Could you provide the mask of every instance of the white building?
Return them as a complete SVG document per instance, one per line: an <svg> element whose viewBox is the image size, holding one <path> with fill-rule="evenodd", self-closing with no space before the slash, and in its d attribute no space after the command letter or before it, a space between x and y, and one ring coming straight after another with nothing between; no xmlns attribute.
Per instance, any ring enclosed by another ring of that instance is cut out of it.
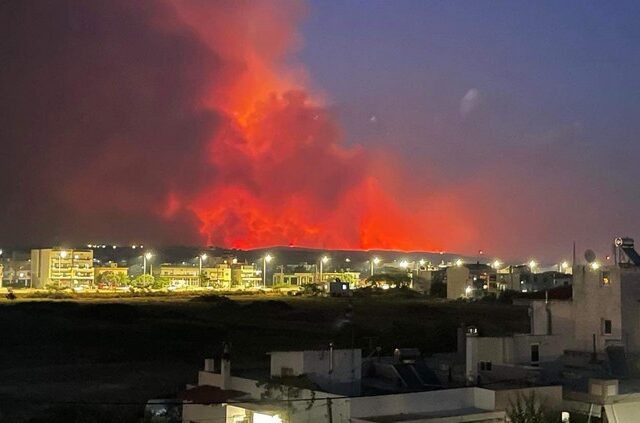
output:
<svg viewBox="0 0 640 423"><path fill-rule="evenodd" d="M529 306L530 333L503 337L483 337L469 332L466 341L466 373L469 380L474 381L481 375L490 379L504 378L506 373L512 376L537 374L541 363L557 360L567 352L584 353L604 357L608 348L626 346L627 351L640 352L640 335L636 330L640 324L640 290L636 287L640 279L640 272L634 269L632 273L617 266L577 265L573 268L573 291L571 300L520 300ZM621 288L625 283L629 291L634 290L639 294L634 297L630 293L623 303ZM622 319L623 311L628 318Z"/></svg>
<svg viewBox="0 0 640 423"><path fill-rule="evenodd" d="M478 422L493 423L506 422L506 410L516 398L534 393L536 398L549 410L559 410L562 398L560 386L526 388L505 387L490 389L475 387L374 396L352 396L337 394L323 389L300 386L309 382L323 384L340 389L350 385L348 377L358 378L358 372L353 370L353 364L359 363L360 350L334 350L333 354L329 351L271 352L271 380L263 381L232 376L228 355L221 360L220 369L216 371L213 358L205 360L205 369L199 372L198 385L191 388L183 398L190 398L189 391L209 391L212 400L184 401L183 406L183 422L204 423L213 421L228 422L267 423L325 422L342 423L397 422L430 423Z"/></svg>

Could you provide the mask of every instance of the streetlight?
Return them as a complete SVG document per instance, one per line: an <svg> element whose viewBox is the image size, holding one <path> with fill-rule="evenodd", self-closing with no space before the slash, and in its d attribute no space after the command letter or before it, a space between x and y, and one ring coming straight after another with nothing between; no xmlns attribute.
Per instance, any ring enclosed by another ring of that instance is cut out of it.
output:
<svg viewBox="0 0 640 423"><path fill-rule="evenodd" d="M402 260L399 264L399 265L402 269L406 269L407 268L409 263L408 262L407 260Z"/></svg>
<svg viewBox="0 0 640 423"><path fill-rule="evenodd" d="M263 287L266 287L266 267L267 263L271 262L273 258L270 254L267 254L263 259Z"/></svg>
<svg viewBox="0 0 640 423"><path fill-rule="evenodd" d="M569 265L567 261L563 261L560 266L562 270L562 271L566 271L568 269Z"/></svg>
<svg viewBox="0 0 640 423"><path fill-rule="evenodd" d="M494 260L493 264L493 268L495 269L499 269L499 267L500 267L502 263L501 264L500 260L496 259L497 260Z"/></svg>
<svg viewBox="0 0 640 423"><path fill-rule="evenodd" d="M374 274L374 266L379 264L380 262L380 258L376 257L374 257L371 261L371 276L375 275Z"/></svg>
<svg viewBox="0 0 640 423"><path fill-rule="evenodd" d="M534 269L537 267L537 264L535 260L531 260L528 264L530 269L532 273L535 273Z"/></svg>
<svg viewBox="0 0 640 423"><path fill-rule="evenodd" d="M327 256L323 256L320 261L320 264L319 281L322 282L323 276L323 264L325 264L329 261L329 257Z"/></svg>
<svg viewBox="0 0 640 423"><path fill-rule="evenodd" d="M153 256L154 255L150 252L148 252L143 255L143 275L146 274L146 270L147 260L150 260Z"/></svg>
<svg viewBox="0 0 640 423"><path fill-rule="evenodd" d="M458 267L462 266L463 262L463 260L461 259L457 259L455 263L456 266Z"/></svg>
<svg viewBox="0 0 640 423"><path fill-rule="evenodd" d="M205 253L203 253L198 256L199 260L199 274L200 282L202 282L202 272L203 260L204 262L207 258L207 254Z"/></svg>
<svg viewBox="0 0 640 423"><path fill-rule="evenodd" d="M64 259L68 256L68 252L64 250L63 250L59 252L58 269L60 276L58 280L58 287L60 284L60 279L61 279L63 274L62 269L62 259Z"/></svg>

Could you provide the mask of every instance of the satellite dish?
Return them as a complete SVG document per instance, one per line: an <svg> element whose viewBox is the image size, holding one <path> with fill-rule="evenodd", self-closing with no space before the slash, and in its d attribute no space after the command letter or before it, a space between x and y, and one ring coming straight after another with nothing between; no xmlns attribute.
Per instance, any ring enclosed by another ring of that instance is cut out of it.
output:
<svg viewBox="0 0 640 423"><path fill-rule="evenodd" d="M589 249L587 249L584 254L585 259L587 262L588 263L592 263L595 261L596 257L596 255L593 250Z"/></svg>

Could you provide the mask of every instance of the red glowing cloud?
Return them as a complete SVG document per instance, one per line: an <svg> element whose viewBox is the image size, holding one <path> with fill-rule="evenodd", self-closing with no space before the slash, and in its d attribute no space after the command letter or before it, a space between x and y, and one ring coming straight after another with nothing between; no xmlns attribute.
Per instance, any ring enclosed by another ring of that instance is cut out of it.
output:
<svg viewBox="0 0 640 423"><path fill-rule="evenodd" d="M12 106L2 115L6 149L0 160L0 186L6 206L0 213L7 242L44 245L60 242L85 242L95 239L129 242L140 240L153 244L204 243L246 248L290 244L327 248L448 249L464 245L475 237L454 192L413 186L390 151L373 151L348 143L336 119L322 101L323 95L309 83L305 68L295 61L295 51L303 43L297 29L307 11L301 2L179 0L150 2L65 0L61 5L28 0L9 4L12 14L5 46L13 60L0 70L4 101Z"/></svg>
<svg viewBox="0 0 640 423"><path fill-rule="evenodd" d="M385 178L398 170L389 171L373 154L357 146L346 146L333 117L305 91L304 72L299 65L290 65L289 54L299 43L296 27L303 12L298 3L243 2L223 5L200 2L180 2L175 3L181 17L232 70L221 82L212 81L203 107L223 112L227 119L212 136L206 153L217 177L195 195L184 199L184 207L194 212L201 223L200 231L210 244L219 244L242 248L290 244L331 248L439 249L449 245L446 239L464 240L471 234L461 226L462 220L456 204L445 196L422 193L402 200L387 190L393 190L395 183ZM438 209L428 209L427 202L438 205Z"/></svg>

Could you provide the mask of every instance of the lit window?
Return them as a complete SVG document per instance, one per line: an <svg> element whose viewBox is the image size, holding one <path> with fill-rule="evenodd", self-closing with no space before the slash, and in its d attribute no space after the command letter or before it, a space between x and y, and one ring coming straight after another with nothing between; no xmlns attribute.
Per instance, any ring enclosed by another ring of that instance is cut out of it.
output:
<svg viewBox="0 0 640 423"><path fill-rule="evenodd" d="M609 285L610 283L610 273L607 271L603 271L602 274L602 285Z"/></svg>

